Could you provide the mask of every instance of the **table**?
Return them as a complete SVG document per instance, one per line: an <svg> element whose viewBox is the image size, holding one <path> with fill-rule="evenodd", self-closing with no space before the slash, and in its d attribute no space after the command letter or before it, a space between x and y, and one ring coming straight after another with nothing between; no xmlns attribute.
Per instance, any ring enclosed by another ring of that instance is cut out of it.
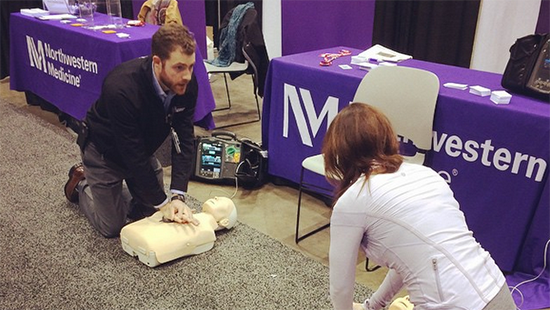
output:
<svg viewBox="0 0 550 310"><path fill-rule="evenodd" d="M475 96L466 91L447 88L441 86L435 114L433 148L427 155L428 164L449 183L466 216L467 222L475 237L491 254L502 270L509 271L519 270L532 274L543 265L543 245L550 237L548 218L549 202L548 166L550 147L550 104L526 97L514 95L509 105L496 105L486 97ZM344 47L336 47L272 59L267 78L263 106L262 141L269 154L268 172L271 176L297 183L299 179L301 162L305 157L319 153L325 132L336 113L352 101L356 89L366 72L353 65L351 70L340 69L339 64L350 64L350 56L345 56L335 60L332 66L321 68L319 54L327 52L335 53L342 49L350 49L355 56L361 51ZM433 72L439 77L441 85L451 82L479 85L495 90L500 89L501 75L415 60L408 60L398 65L420 68Z"/></svg>
<svg viewBox="0 0 550 310"><path fill-rule="evenodd" d="M16 13L12 13L10 21L10 88L19 91L29 91L51 103L65 113L77 119L83 119L88 109L99 96L103 80L109 71L122 62L135 58L151 54L151 38L159 26L150 25L126 28L120 31L129 34L130 38L120 38L115 35L73 26L56 21L43 21ZM211 112L216 107L201 53L197 52L194 72L199 83L199 92L195 117L196 124L209 129L215 128ZM98 25L107 23L107 16L96 12L94 19Z"/></svg>

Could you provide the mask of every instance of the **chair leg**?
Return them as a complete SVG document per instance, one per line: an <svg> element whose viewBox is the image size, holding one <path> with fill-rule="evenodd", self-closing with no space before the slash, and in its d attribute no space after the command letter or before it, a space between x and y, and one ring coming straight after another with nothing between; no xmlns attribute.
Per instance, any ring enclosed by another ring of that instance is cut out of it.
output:
<svg viewBox="0 0 550 310"><path fill-rule="evenodd" d="M259 121L261 120L261 115L259 102L258 97L256 91L255 79L255 75L252 75L252 77L254 84L253 88L254 86L253 92L254 94L257 107L258 122Z"/></svg>
<svg viewBox="0 0 550 310"><path fill-rule="evenodd" d="M371 268L369 266L369 259L367 256L365 264L365 268L367 272L371 272L375 271L381 267L380 265L377 265Z"/></svg>
<svg viewBox="0 0 550 310"><path fill-rule="evenodd" d="M301 239L299 236L299 224L300 220L301 202L303 189L302 185L303 181L304 168L302 166L301 170L299 188L298 202L297 211L297 215L295 231L295 243L297 244Z"/></svg>
<svg viewBox="0 0 550 310"><path fill-rule="evenodd" d="M297 217L296 224L295 239L295 243L297 244L302 240L316 233L329 227L331 223L328 223L309 232L301 236L299 234L299 225L300 217L301 205L303 190L303 181L304 169L302 166L301 171L300 178L299 191L298 200Z"/></svg>
<svg viewBox="0 0 550 310"><path fill-rule="evenodd" d="M258 97L256 91L256 85L254 84L253 87L253 91L255 98L257 109L257 116L258 117L253 120L230 124L225 125L214 128L215 129L220 129L241 125L248 124L260 121L261 119L261 114L259 102ZM223 108L213 110L215 111L226 110L231 108L231 104L226 75L224 72L224 79L225 81L228 100L229 106L228 108ZM254 82L255 83L255 77L252 73L253 84Z"/></svg>
<svg viewBox="0 0 550 310"><path fill-rule="evenodd" d="M226 93L228 101L228 105L227 107L219 108L213 110L214 112L219 111L221 111L231 109L231 102L228 85L226 73L223 73L224 81L225 83Z"/></svg>
<svg viewBox="0 0 550 310"><path fill-rule="evenodd" d="M222 75L224 76L224 80L225 84L227 97L228 99L228 104L230 110L231 107L231 102L229 90L228 85L227 78L227 74L225 73Z"/></svg>

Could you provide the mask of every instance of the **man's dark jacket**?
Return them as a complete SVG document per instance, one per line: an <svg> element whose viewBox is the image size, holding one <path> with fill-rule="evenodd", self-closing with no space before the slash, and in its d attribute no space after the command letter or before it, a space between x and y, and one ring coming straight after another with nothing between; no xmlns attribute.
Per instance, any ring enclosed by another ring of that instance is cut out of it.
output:
<svg viewBox="0 0 550 310"><path fill-rule="evenodd" d="M145 202L155 205L159 205L167 198L163 188L159 183L151 165L149 159L165 140L170 131L170 125L161 100L155 90L153 78L152 57L149 56L128 61L118 66L108 74L103 83L100 98L95 102L86 115L86 120L89 130L89 141L93 142L106 159L120 166L135 182L135 193ZM192 171L194 151L194 136L193 119L198 91L198 85L194 74L184 95L174 97L171 102L172 124L179 137L182 153L178 155L172 145L172 169L171 189L187 191L188 182Z"/></svg>

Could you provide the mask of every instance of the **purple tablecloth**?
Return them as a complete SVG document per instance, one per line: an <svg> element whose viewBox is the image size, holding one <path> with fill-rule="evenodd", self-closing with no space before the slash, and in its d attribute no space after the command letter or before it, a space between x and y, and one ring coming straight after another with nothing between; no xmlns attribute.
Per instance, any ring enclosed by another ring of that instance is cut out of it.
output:
<svg viewBox="0 0 550 310"><path fill-rule="evenodd" d="M542 267L544 242L550 238L548 218L549 201L548 192L548 166L550 147L550 104L514 94L509 105L495 105L489 98L472 95L466 90L459 90L442 87L444 83L452 82L483 86L493 90L500 90L501 75L414 60L409 60L399 64L431 71L439 77L441 85L435 116L433 147L427 157L429 165L448 181L466 216L467 222L475 237L491 254L501 268L506 271L520 271L535 275L535 270ZM351 70L340 69L339 64L350 64L350 56L341 57L328 67L319 67L320 54L326 52L338 52L343 46L276 58L271 61L267 79L263 109L262 140L269 153L269 174L295 182L299 181L301 161L306 157L320 152L322 140L330 122L336 113L352 101L356 89L366 72L353 65ZM355 56L361 50L351 49ZM535 217L540 213L547 217Z"/></svg>
<svg viewBox="0 0 550 310"><path fill-rule="evenodd" d="M73 26L56 21L43 21L16 13L12 13L10 21L10 88L19 91L30 91L56 106L62 111L78 119L82 119L88 109L99 96L103 80L109 71L122 62L138 57L149 55L151 51L151 37L158 27L153 25L125 28L117 32L129 33L130 38L120 38L115 35ZM196 58L195 74L199 83L199 94L195 116L197 124L208 129L215 128L211 112L216 107L201 53L197 51ZM94 19L98 24L105 23L107 15L96 13Z"/></svg>

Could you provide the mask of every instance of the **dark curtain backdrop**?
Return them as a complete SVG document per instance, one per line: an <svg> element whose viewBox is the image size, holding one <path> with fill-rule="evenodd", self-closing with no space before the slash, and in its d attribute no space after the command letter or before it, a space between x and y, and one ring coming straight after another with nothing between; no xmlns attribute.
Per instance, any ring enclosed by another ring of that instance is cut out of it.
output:
<svg viewBox="0 0 550 310"><path fill-rule="evenodd" d="M0 24L1 40L0 38L1 43L0 74L0 78L3 78L9 75L9 27L10 13L15 12L19 12L23 8L42 8L42 1L36 1L2 0L0 3L0 14L1 20Z"/></svg>
<svg viewBox="0 0 550 310"><path fill-rule="evenodd" d="M379 44L402 53L411 55L416 59L464 67L469 67L479 9L480 0L417 1L403 0L376 0L373 33L373 44Z"/></svg>

